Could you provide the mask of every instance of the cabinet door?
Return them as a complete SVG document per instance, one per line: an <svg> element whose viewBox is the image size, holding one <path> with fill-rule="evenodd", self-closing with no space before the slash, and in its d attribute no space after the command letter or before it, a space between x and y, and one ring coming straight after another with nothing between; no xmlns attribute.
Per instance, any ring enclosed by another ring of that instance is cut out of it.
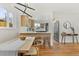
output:
<svg viewBox="0 0 79 59"><path fill-rule="evenodd" d="M26 27L27 26L28 28L29 24L29 18L25 15L21 15L21 26Z"/></svg>
<svg viewBox="0 0 79 59"><path fill-rule="evenodd" d="M31 26L33 32L34 30L34 20L31 20L31 24L30 22Z"/></svg>
<svg viewBox="0 0 79 59"><path fill-rule="evenodd" d="M34 31L34 20L33 19L29 19L26 15L21 15L21 26L23 27L27 27L31 28L32 31Z"/></svg>

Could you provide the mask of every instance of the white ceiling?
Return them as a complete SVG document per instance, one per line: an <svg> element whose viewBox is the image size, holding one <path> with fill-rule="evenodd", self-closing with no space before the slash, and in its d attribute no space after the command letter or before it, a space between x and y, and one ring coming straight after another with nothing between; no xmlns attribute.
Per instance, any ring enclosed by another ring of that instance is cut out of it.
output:
<svg viewBox="0 0 79 59"><path fill-rule="evenodd" d="M34 4L35 3L31 4L30 5L34 7L39 11L42 12L48 12L55 11L58 12L56 11L61 12L79 12L79 3L38 3Z"/></svg>
<svg viewBox="0 0 79 59"><path fill-rule="evenodd" d="M29 10L28 8L27 13L31 14L34 18L39 19L45 19L49 18L53 16L53 13L57 15L60 14L58 15L62 14L66 15L64 14L68 15L71 14L72 15L76 14L79 15L79 3L29 3L29 7L30 6L36 9L35 11ZM22 7L16 4L11 3L13 4L9 3L11 4L6 3L8 4L2 3L4 4L0 4L0 6L3 6L7 8L8 10L13 12L14 13L20 15L18 14L22 14L22 13L14 8L14 6L18 6L19 8L24 9Z"/></svg>
<svg viewBox="0 0 79 59"><path fill-rule="evenodd" d="M79 15L79 3L36 3L36 4L35 3L29 4L31 7L34 7L36 10L35 12L34 15L36 15L39 16L43 18L47 17L48 19L50 19L53 16L53 14L57 16L57 15ZM49 18L48 18L49 17Z"/></svg>

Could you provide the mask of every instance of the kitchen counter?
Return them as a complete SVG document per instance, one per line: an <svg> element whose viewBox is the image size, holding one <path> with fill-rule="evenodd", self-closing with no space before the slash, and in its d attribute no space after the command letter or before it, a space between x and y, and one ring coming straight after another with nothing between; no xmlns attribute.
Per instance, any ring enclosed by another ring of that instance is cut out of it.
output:
<svg viewBox="0 0 79 59"><path fill-rule="evenodd" d="M41 37L41 39L45 41L46 39L48 42L49 46L52 46L50 45L51 33L47 32L28 32L26 33L20 33L19 38L23 40L25 40L26 37L31 36L36 38L34 39Z"/></svg>
<svg viewBox="0 0 79 59"><path fill-rule="evenodd" d="M19 32L22 33L51 33L49 32Z"/></svg>

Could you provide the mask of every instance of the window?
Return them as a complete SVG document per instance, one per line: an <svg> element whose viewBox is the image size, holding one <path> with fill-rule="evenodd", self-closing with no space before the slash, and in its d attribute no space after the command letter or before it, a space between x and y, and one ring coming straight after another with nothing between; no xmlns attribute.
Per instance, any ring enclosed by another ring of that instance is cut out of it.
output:
<svg viewBox="0 0 79 59"><path fill-rule="evenodd" d="M4 8L0 8L0 27L13 27L12 21L13 19L13 14L9 12Z"/></svg>

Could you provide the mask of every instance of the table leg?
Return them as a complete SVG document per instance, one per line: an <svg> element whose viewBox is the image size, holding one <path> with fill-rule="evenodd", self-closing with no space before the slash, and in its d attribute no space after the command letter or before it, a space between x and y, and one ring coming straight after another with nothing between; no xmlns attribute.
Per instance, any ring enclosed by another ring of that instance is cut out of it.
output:
<svg viewBox="0 0 79 59"><path fill-rule="evenodd" d="M49 48L51 48L50 41L51 40L48 40L48 44Z"/></svg>
<svg viewBox="0 0 79 59"><path fill-rule="evenodd" d="M43 39L43 45L45 48L45 39Z"/></svg>

